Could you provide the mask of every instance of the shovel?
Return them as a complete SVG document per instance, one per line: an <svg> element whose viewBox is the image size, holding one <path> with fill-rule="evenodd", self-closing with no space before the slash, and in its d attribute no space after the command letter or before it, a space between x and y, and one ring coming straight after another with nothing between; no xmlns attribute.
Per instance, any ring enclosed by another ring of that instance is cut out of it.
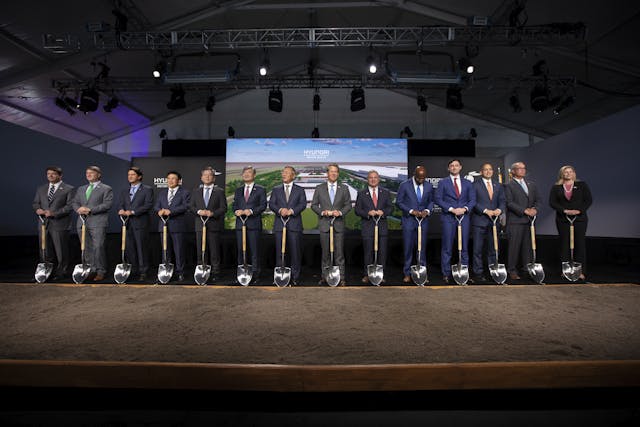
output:
<svg viewBox="0 0 640 427"><path fill-rule="evenodd" d="M427 270L426 266L422 266L420 262L421 258L421 243L422 239L421 224L424 218L419 219L416 217L417 222L418 220L417 237L417 265L411 265L411 275L412 279L416 285L420 286L424 286L427 281Z"/></svg>
<svg viewBox="0 0 640 427"><path fill-rule="evenodd" d="M499 250L498 243L497 228L496 223L499 217L495 215L492 220L493 221L493 225L492 229L493 233L493 240L495 252L495 264L489 265L489 270L492 277L496 283L500 284L504 284L506 280L507 276L507 272L504 264L498 263Z"/></svg>
<svg viewBox="0 0 640 427"><path fill-rule="evenodd" d="M533 256L533 259L531 263L527 264L527 269L531 278L538 284L543 284L544 279L545 275L542 265L540 263L536 263L536 240L535 225L536 216L531 218L530 231Z"/></svg>
<svg viewBox="0 0 640 427"><path fill-rule="evenodd" d="M384 277L383 266L377 264L378 248L378 223L382 217L379 216L374 216L375 223L374 232L374 263L367 266L367 273L370 283L375 286L379 286L382 281Z"/></svg>
<svg viewBox="0 0 640 427"><path fill-rule="evenodd" d="M50 276L52 272L53 268L53 264L46 261L46 245L47 225L47 221L43 215L38 215L41 222L41 262L37 264L37 267L35 273L35 279L37 283L44 283Z"/></svg>
<svg viewBox="0 0 640 427"><path fill-rule="evenodd" d="M252 270L252 266L246 263L246 222L248 217L244 215L240 215L240 219L242 222L242 241L243 263L242 265L238 265L237 270L237 281L243 286L248 286L251 281L253 274Z"/></svg>
<svg viewBox="0 0 640 427"><path fill-rule="evenodd" d="M202 222L202 243L201 247L202 259L202 264L196 266L194 274L194 280L198 285L205 286L211 272L211 266L205 263L206 237L207 228L206 224L209 219L209 217L204 218L203 216L199 216Z"/></svg>
<svg viewBox="0 0 640 427"><path fill-rule="evenodd" d="M454 279L457 284L462 286L466 285L469 278L469 274L468 265L463 265L462 262L462 225L461 225L465 215L455 216L458 223L457 230L457 236L459 257L458 264L451 266L452 274Z"/></svg>
<svg viewBox="0 0 640 427"><path fill-rule="evenodd" d="M574 223L576 219L576 216L566 216L566 217L570 224L570 247L571 261L567 262L562 262L562 273L565 278L570 281L573 282L577 281L582 273L582 264L574 261Z"/></svg>
<svg viewBox="0 0 640 427"><path fill-rule="evenodd" d="M282 236L281 261L281 267L274 267L274 284L278 287L284 287L288 286L290 281L291 275L291 268L284 266L285 259L286 245L286 235L287 231L286 226L290 218L291 217L287 217L286 221L280 217L283 224Z"/></svg>
<svg viewBox="0 0 640 427"><path fill-rule="evenodd" d="M128 221L128 217L120 216L120 219L122 223L121 253L122 263L116 265L114 273L114 280L119 284L125 283L130 275L132 266L128 263L125 262L126 235L127 229L126 225Z"/></svg>
<svg viewBox="0 0 640 427"><path fill-rule="evenodd" d="M158 269L157 278L160 283L165 284L169 282L173 274L174 269L174 265L167 262L167 247L168 229L167 225L168 217L162 216L160 217L163 222L163 263L159 265Z"/></svg>
<svg viewBox="0 0 640 427"><path fill-rule="evenodd" d="M82 222L81 233L81 264L76 264L74 268L72 276L73 280L76 284L81 284L89 275L91 270L91 266L85 263L85 249L86 227L86 215L79 215Z"/></svg>
<svg viewBox="0 0 640 427"><path fill-rule="evenodd" d="M330 258L331 262L329 267L325 267L325 280L329 286L335 287L339 284L340 280L340 274L339 267L333 265L334 243L334 230L333 225L336 217L332 217L330 224Z"/></svg>

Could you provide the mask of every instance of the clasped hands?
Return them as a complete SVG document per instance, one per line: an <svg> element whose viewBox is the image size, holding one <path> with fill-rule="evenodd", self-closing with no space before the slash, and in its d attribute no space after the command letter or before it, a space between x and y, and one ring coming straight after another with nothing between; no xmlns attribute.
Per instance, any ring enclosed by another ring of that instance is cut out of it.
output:
<svg viewBox="0 0 640 427"><path fill-rule="evenodd" d="M280 208L278 212L281 217L287 217L293 215L293 210L289 208Z"/></svg>
<svg viewBox="0 0 640 427"><path fill-rule="evenodd" d="M342 215L340 211L338 210L325 210L321 212L321 216L338 217Z"/></svg>
<svg viewBox="0 0 640 427"><path fill-rule="evenodd" d="M234 212L235 216L247 216L247 217L251 215L251 210L249 209L245 209L243 210L239 209Z"/></svg>
<svg viewBox="0 0 640 427"><path fill-rule="evenodd" d="M417 218L424 218L430 215L429 211L425 209L421 211L413 210L410 212L410 215L414 216Z"/></svg>

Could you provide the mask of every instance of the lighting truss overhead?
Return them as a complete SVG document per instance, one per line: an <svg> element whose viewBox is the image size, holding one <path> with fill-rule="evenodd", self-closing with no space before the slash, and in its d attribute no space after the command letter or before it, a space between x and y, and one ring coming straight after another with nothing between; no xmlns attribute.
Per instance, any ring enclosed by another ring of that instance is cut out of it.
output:
<svg viewBox="0 0 640 427"><path fill-rule="evenodd" d="M208 97L205 109L208 112L212 112L216 102L215 96L212 95Z"/></svg>
<svg viewBox="0 0 640 427"><path fill-rule="evenodd" d="M103 108L105 112L112 112L113 109L117 108L119 104L119 100L116 96L112 96L108 101L103 107Z"/></svg>
<svg viewBox="0 0 640 427"><path fill-rule="evenodd" d="M441 73L419 74L403 74L393 73L391 77L392 81L400 84L404 83L425 84L461 84L461 78L459 74Z"/></svg>
<svg viewBox="0 0 640 427"><path fill-rule="evenodd" d="M446 92L446 108L455 110L459 110L465 107L462 100L461 89L458 87L449 87Z"/></svg>
<svg viewBox="0 0 640 427"><path fill-rule="evenodd" d="M282 92L278 89L274 89L269 92L268 102L268 106L269 110L276 112L282 112L283 106L283 97Z"/></svg>
<svg viewBox="0 0 640 427"><path fill-rule="evenodd" d="M185 94L184 90L180 87L176 87L171 89L171 96L170 100L166 105L168 109L173 110L182 109L186 108Z"/></svg>
<svg viewBox="0 0 640 427"><path fill-rule="evenodd" d="M195 72L173 72L164 74L163 82L169 84L180 84L203 83L224 83L232 80L232 76L230 72L226 71L210 72L203 72L199 73Z"/></svg>
<svg viewBox="0 0 640 427"><path fill-rule="evenodd" d="M361 87L359 88L354 88L351 92L351 101L350 108L352 112L359 111L365 109L365 95L364 91Z"/></svg>

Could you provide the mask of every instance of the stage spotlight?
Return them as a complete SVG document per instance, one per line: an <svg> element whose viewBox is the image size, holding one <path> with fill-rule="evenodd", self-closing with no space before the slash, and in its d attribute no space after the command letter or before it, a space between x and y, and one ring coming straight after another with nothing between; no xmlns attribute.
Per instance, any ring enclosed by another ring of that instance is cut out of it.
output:
<svg viewBox="0 0 640 427"><path fill-rule="evenodd" d="M113 109L117 108L119 104L119 100L116 96L112 96L109 100L103 107L104 111L107 112L112 112Z"/></svg>
<svg viewBox="0 0 640 427"><path fill-rule="evenodd" d="M76 111L71 106L67 104L64 99L60 97L56 97L55 101L55 105L65 111L70 115L72 115L76 114Z"/></svg>
<svg viewBox="0 0 640 427"><path fill-rule="evenodd" d="M350 108L352 112L359 111L365 109L365 96L363 88L354 88L351 92L351 101Z"/></svg>
<svg viewBox="0 0 640 427"><path fill-rule="evenodd" d="M427 103L426 102L426 98L422 95L418 95L417 100L417 104L420 108L420 111L427 111L428 107Z"/></svg>
<svg viewBox="0 0 640 427"><path fill-rule="evenodd" d="M319 138L320 136L318 127L314 127L314 128L311 134L312 138Z"/></svg>
<svg viewBox="0 0 640 427"><path fill-rule="evenodd" d="M212 112L216 102L215 96L211 95L212 96L209 96L206 104L205 109L207 112Z"/></svg>
<svg viewBox="0 0 640 427"><path fill-rule="evenodd" d="M368 70L370 74L375 74L377 71L377 67L376 62L373 56L371 55L370 55L366 58L366 62Z"/></svg>
<svg viewBox="0 0 640 427"><path fill-rule="evenodd" d="M478 136L477 132L475 128L471 128L469 134L471 138L476 138Z"/></svg>
<svg viewBox="0 0 640 427"><path fill-rule="evenodd" d="M575 97L573 96L567 96L553 111L555 115L559 115L561 111L562 111L572 105L575 101Z"/></svg>
<svg viewBox="0 0 640 427"><path fill-rule="evenodd" d="M522 109L519 98L518 94L515 90L511 95L509 99L509 104L512 109L514 113L518 113L522 111Z"/></svg>
<svg viewBox="0 0 640 427"><path fill-rule="evenodd" d="M282 93L279 89L275 89L270 91L268 99L268 106L269 110L276 112L281 112L283 108L283 97Z"/></svg>
<svg viewBox="0 0 640 427"><path fill-rule="evenodd" d="M170 100L166 105L168 109L173 110L182 109L186 108L185 94L184 90L180 87L175 87L171 89L171 96Z"/></svg>
<svg viewBox="0 0 640 427"><path fill-rule="evenodd" d="M461 110L464 106L462 99L461 90L459 87L451 87L447 89L446 96L446 108L456 110Z"/></svg>
<svg viewBox="0 0 640 427"><path fill-rule="evenodd" d="M462 72L467 74L468 75L472 74L475 70L474 66L468 58L464 57L460 59L459 58L458 63L459 67Z"/></svg>
<svg viewBox="0 0 640 427"><path fill-rule="evenodd" d="M532 90L530 94L530 104L532 109L537 112L541 112L545 110L549 107L549 91L547 87L542 85L536 85Z"/></svg>
<svg viewBox="0 0 640 427"><path fill-rule="evenodd" d="M228 129L228 135L230 138L234 138L235 136L235 131L233 127L231 126L229 126Z"/></svg>
<svg viewBox="0 0 640 427"><path fill-rule="evenodd" d="M152 74L154 78L158 79L162 77L165 74L166 70L166 63L163 61L159 61L155 66Z"/></svg>
<svg viewBox="0 0 640 427"><path fill-rule="evenodd" d="M537 62L532 67L532 71L534 76L543 76L548 74L548 68L547 64L545 60L540 60Z"/></svg>
<svg viewBox="0 0 640 427"><path fill-rule="evenodd" d="M82 91L80 96L80 100L78 104L78 109L86 114L89 112L94 112L97 110L99 101L99 95L97 91L93 88L87 88Z"/></svg>
<svg viewBox="0 0 640 427"><path fill-rule="evenodd" d="M405 126L401 133L401 137L403 135L409 138L412 138L414 135L413 131L411 130L409 126Z"/></svg>
<svg viewBox="0 0 640 427"><path fill-rule="evenodd" d="M159 137L163 139L165 139L167 137L167 133L165 129L162 129L159 134Z"/></svg>
<svg viewBox="0 0 640 427"><path fill-rule="evenodd" d="M264 59L259 68L259 72L260 76L266 76L268 73L270 69L270 62L268 59Z"/></svg>
<svg viewBox="0 0 640 427"><path fill-rule="evenodd" d="M318 111L320 110L320 106L321 100L320 95L317 93L315 93L313 99L313 111Z"/></svg>

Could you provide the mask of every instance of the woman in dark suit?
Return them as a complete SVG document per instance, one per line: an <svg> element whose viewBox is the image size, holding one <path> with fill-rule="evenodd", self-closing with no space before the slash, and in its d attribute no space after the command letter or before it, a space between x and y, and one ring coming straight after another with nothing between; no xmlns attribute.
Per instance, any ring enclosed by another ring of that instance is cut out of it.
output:
<svg viewBox="0 0 640 427"><path fill-rule="evenodd" d="M566 164L560 168L557 181L550 191L549 204L556 212L556 223L560 239L561 261L570 261L570 246L569 242L570 234L570 224L567 217L575 217L574 228L574 261L582 263L582 273L579 280L585 280L586 264L586 232L588 219L586 211L592 203L592 196L588 185L584 182L577 179L574 167Z"/></svg>

